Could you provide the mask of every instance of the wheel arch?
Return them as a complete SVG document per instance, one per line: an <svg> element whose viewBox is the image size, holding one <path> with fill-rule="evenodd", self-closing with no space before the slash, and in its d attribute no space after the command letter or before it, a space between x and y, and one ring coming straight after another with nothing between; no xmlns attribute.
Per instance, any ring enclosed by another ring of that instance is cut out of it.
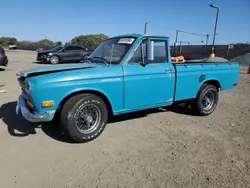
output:
<svg viewBox="0 0 250 188"><path fill-rule="evenodd" d="M196 98L199 92L201 87L205 84L207 84L212 85L216 87L219 92L221 88L221 85L219 81L214 79L210 79L212 80L207 80L202 83L199 88L196 95Z"/></svg>
<svg viewBox="0 0 250 188"><path fill-rule="evenodd" d="M76 95L81 94L87 93L89 94L93 94L98 96L103 99L105 103L107 106L108 111L109 115L114 115L111 103L107 96L103 93L99 91L90 89L88 89L84 90L76 91L72 92L64 97L59 104L57 109L57 113L59 113L61 109L61 108L65 103L68 99Z"/></svg>
<svg viewBox="0 0 250 188"><path fill-rule="evenodd" d="M219 91L221 89L221 85L219 81L214 79L210 79L212 80L207 80L203 82L200 86L201 89L202 85L207 84L215 86Z"/></svg>

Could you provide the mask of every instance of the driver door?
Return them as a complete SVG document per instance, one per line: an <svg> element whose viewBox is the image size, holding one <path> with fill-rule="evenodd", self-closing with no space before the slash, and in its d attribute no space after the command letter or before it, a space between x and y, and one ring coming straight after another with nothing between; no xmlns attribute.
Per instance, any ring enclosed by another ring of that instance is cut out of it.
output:
<svg viewBox="0 0 250 188"><path fill-rule="evenodd" d="M172 64L168 62L168 57L167 40L161 39L149 39L154 42L154 60L146 62L148 64L142 64L144 58L145 60L145 50L141 50L146 47L146 42L142 42L137 48L129 62L124 65L124 105L125 111L140 109L151 107L171 104L173 101L174 90L175 84L175 79L174 68Z"/></svg>

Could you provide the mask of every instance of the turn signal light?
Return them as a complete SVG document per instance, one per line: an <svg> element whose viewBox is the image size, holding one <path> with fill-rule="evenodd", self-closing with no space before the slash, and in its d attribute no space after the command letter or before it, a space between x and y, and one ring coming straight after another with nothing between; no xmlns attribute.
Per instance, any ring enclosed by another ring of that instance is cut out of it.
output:
<svg viewBox="0 0 250 188"><path fill-rule="evenodd" d="M43 108L48 107L50 107L54 105L54 102L52 101L44 101L43 103L42 101L42 106Z"/></svg>

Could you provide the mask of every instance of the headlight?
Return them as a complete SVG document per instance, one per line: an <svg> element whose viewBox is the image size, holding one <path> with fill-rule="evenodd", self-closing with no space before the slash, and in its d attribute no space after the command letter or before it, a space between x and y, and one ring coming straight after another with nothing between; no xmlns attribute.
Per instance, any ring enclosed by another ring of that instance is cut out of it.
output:
<svg viewBox="0 0 250 188"><path fill-rule="evenodd" d="M52 53L48 53L49 57L50 56L54 55Z"/></svg>

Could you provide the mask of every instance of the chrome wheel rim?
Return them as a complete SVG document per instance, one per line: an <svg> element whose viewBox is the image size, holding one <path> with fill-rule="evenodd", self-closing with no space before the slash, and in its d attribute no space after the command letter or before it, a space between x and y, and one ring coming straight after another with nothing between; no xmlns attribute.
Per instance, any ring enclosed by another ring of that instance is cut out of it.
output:
<svg viewBox="0 0 250 188"><path fill-rule="evenodd" d="M213 92L212 91L208 91L204 96L202 99L202 105L204 110L208 110L212 108L213 105L215 100L215 96Z"/></svg>
<svg viewBox="0 0 250 188"><path fill-rule="evenodd" d="M75 115L76 119L76 126L79 131L84 134L88 134L91 133L96 130L101 120L101 112L99 108L95 105L93 104L86 104L81 107L78 110Z"/></svg>
<svg viewBox="0 0 250 188"><path fill-rule="evenodd" d="M54 64L58 63L58 57L54 56L52 56L50 60L52 64Z"/></svg>

